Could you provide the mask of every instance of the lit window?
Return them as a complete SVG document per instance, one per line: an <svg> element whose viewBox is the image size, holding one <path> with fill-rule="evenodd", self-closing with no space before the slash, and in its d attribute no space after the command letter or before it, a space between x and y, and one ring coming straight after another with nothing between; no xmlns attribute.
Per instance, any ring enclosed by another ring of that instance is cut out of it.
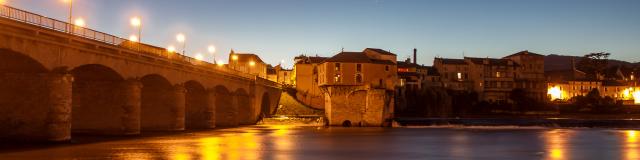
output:
<svg viewBox="0 0 640 160"><path fill-rule="evenodd" d="M334 77L334 82L338 83L341 82L341 75L340 74L336 74Z"/></svg>
<svg viewBox="0 0 640 160"><path fill-rule="evenodd" d="M501 77L501 73L500 72L496 72L496 77L499 78Z"/></svg>
<svg viewBox="0 0 640 160"><path fill-rule="evenodd" d="M458 80L462 80L462 73L458 72L457 75Z"/></svg>
<svg viewBox="0 0 640 160"><path fill-rule="evenodd" d="M339 63L335 63L335 69L336 71L340 71L341 69L341 64Z"/></svg>

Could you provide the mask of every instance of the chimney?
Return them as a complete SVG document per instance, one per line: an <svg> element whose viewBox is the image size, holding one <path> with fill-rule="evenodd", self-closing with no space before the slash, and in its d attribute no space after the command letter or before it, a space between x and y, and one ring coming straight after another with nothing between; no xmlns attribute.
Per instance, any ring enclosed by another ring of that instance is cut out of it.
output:
<svg viewBox="0 0 640 160"><path fill-rule="evenodd" d="M417 64L417 50L415 47L413 50L413 63L416 64Z"/></svg>

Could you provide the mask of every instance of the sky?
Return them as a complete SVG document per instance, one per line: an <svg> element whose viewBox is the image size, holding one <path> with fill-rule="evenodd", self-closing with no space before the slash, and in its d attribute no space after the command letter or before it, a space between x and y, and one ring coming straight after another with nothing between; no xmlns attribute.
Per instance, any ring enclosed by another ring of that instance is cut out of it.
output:
<svg viewBox="0 0 640 160"><path fill-rule="evenodd" d="M284 66L292 66L294 56L303 54L308 55L331 56L341 51L360 51L366 48L380 48L397 54L400 61L409 58L414 47L418 49L418 63L431 65L434 57L454 58L471 57L491 57L498 58L524 50L542 54L581 55L594 52L612 52L612 58L634 62L640 61L640 0L426 0L73 0L73 17L82 17L90 28L122 37L137 33L136 29L129 25L129 19L134 16L142 17L142 42L161 47L175 45L181 50L175 39L177 33L185 33L187 55L192 56L196 53L207 53L207 46L216 45L216 54L207 56L209 62L213 56L226 61L230 50L247 53L257 53L266 63L277 64L284 60ZM50 17L67 21L69 12L68 5L59 0L4 0L8 5Z"/></svg>

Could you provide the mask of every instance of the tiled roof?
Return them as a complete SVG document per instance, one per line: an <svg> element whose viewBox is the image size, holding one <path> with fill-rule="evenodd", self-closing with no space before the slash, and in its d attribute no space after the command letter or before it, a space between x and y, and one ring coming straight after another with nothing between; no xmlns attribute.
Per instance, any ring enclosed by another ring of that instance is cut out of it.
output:
<svg viewBox="0 0 640 160"><path fill-rule="evenodd" d="M397 55L390 52L380 49L376 48L366 48L364 51L366 52L367 50L379 53L385 55L392 55L394 56Z"/></svg>
<svg viewBox="0 0 640 160"><path fill-rule="evenodd" d="M440 60L443 64L448 64L461 65L465 65L468 63L463 59L455 59L439 58L435 58L436 60Z"/></svg>
<svg viewBox="0 0 640 160"><path fill-rule="evenodd" d="M467 59L471 61L473 63L478 65L482 65L484 64L484 60L488 60L489 61L489 65L509 65L509 61L511 61L512 60L507 59L503 59L487 58L481 58L469 57L465 57L465 59ZM515 65L516 63L512 61L512 65Z"/></svg>
<svg viewBox="0 0 640 160"><path fill-rule="evenodd" d="M513 54L505 57L506 58L514 56L526 55L535 56L545 56L540 54L539 54L531 52L527 51L529 50L524 50L526 51L523 51L516 53Z"/></svg>
<svg viewBox="0 0 640 160"><path fill-rule="evenodd" d="M256 62L257 63L264 63L264 61L262 61L260 57L255 54L249 53L232 53L233 55L237 55L238 57L238 62L243 63L248 62L252 60Z"/></svg>
<svg viewBox="0 0 640 160"><path fill-rule="evenodd" d="M325 60L325 62L338 62L359 63L366 63L385 64L394 64L393 62L388 60L384 60L372 59L366 55L362 52L342 52L332 57Z"/></svg>

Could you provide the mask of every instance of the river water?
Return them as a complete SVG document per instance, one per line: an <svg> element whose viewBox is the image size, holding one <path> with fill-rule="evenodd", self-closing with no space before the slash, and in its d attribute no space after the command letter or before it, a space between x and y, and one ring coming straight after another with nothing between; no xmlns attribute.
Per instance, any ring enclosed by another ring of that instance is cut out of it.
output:
<svg viewBox="0 0 640 160"><path fill-rule="evenodd" d="M144 136L119 138L105 137L76 137L71 144L64 144L41 146L32 146L20 149L0 150L0 159L168 159L175 160L198 159L265 159L288 160L293 159L316 160L345 159L349 160L368 159L391 159L395 160L410 159L513 159L523 160L530 159L624 159L635 160L640 159L640 130L592 129L583 128L571 129L504 127L454 127L372 128L340 128L275 126L252 126L204 131L193 131L174 133L145 133Z"/></svg>

